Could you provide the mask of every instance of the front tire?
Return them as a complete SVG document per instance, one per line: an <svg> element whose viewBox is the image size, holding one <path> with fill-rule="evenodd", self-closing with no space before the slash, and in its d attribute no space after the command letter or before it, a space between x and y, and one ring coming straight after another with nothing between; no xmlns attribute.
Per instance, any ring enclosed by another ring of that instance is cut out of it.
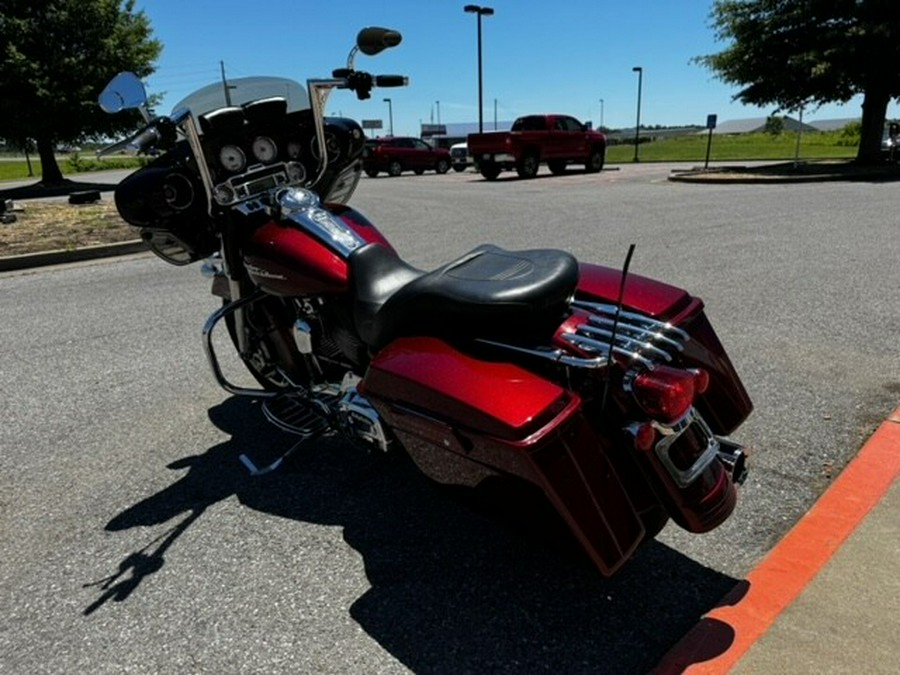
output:
<svg viewBox="0 0 900 675"><path fill-rule="evenodd" d="M394 160L389 163L387 171L390 176L395 177L400 176L403 170L403 168L400 162L396 160Z"/></svg>
<svg viewBox="0 0 900 675"><path fill-rule="evenodd" d="M438 174L445 174L449 171L450 163L445 159L440 159L437 163L435 169Z"/></svg>
<svg viewBox="0 0 900 675"><path fill-rule="evenodd" d="M366 175L372 178L378 177L377 176L379 172L379 171L375 169L370 168L366 169L365 170Z"/></svg>
<svg viewBox="0 0 900 675"><path fill-rule="evenodd" d="M242 362L252 376L265 390L276 391L288 388L290 384L277 370L278 365L288 370L292 379L304 385L308 382L308 373L299 370L300 356L297 352L289 333L290 317L289 309L284 302L274 298L268 298L245 307L245 318L249 344L247 353L240 353L234 314L227 314L224 319L233 344ZM229 300L223 300L223 304L228 304Z"/></svg>
<svg viewBox="0 0 900 675"><path fill-rule="evenodd" d="M603 168L605 161L605 153L603 148L594 148L585 163L585 171L588 173L599 173Z"/></svg>

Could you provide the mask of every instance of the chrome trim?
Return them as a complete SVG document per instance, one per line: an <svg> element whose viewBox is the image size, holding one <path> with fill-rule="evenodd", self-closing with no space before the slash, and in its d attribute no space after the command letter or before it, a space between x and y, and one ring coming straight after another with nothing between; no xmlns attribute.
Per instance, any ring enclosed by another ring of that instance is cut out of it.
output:
<svg viewBox="0 0 900 675"><path fill-rule="evenodd" d="M331 79L307 79L307 86L314 123L317 143L321 152L317 174L311 185L317 185L324 175L328 165L328 158L324 127L325 109L329 95L334 88L347 88L347 80L339 78ZM348 65L348 69L352 69L352 66Z"/></svg>
<svg viewBox="0 0 900 675"><path fill-rule="evenodd" d="M302 164L293 161L266 165L253 165L250 170L238 175L233 176L213 187L213 199L221 206L232 206L263 195L270 190L287 187L295 183L302 183L306 177ZM259 205L252 205L244 212L250 212L261 209Z"/></svg>
<svg viewBox="0 0 900 675"><path fill-rule="evenodd" d="M373 446L381 452L389 451L390 442L379 414L369 401L363 395L359 394L355 385L350 388L346 391L338 404L339 417L347 434L362 441L366 444Z"/></svg>
<svg viewBox="0 0 900 675"><path fill-rule="evenodd" d="M309 355L313 353L312 329L306 321L299 319L294 322L292 332L295 344L299 352L304 355Z"/></svg>
<svg viewBox="0 0 900 675"><path fill-rule="evenodd" d="M667 426L653 421L653 425L662 436L653 449L659 459L678 486L683 488L691 483L714 461L719 457L720 449L720 443L700 414L693 407L680 421L673 425ZM691 467L685 470L679 469L672 461L669 455L669 449L692 424L698 425L700 431L706 438L707 446Z"/></svg>
<svg viewBox="0 0 900 675"><path fill-rule="evenodd" d="M254 302L261 297L261 293L257 293L226 304L210 315L203 327L204 348L209 364L217 383L226 391L235 395L262 398L271 398L284 392L268 391L260 388L254 389L242 387L232 384L225 376L221 368L212 343L212 333L219 321L229 314L239 311L245 306ZM240 313L236 318L241 317Z"/></svg>
<svg viewBox="0 0 900 675"><path fill-rule="evenodd" d="M634 364L651 370L659 362L671 362L677 352L681 352L690 337L686 332L672 325L635 312L621 311L616 305L575 300L571 306L587 311L589 315L588 321L576 328L574 333L569 333L562 336L567 342L587 351L608 354L613 336L612 328L615 324L615 342L612 346L613 353L627 358Z"/></svg>
<svg viewBox="0 0 900 675"><path fill-rule="evenodd" d="M346 258L352 251L367 243L354 230L321 206L319 196L310 190L299 188L286 188L277 192L275 197L279 208L281 217L292 221Z"/></svg>
<svg viewBox="0 0 900 675"><path fill-rule="evenodd" d="M478 338L474 342L531 356L563 365L591 369L603 368L608 364L605 355L591 358L574 357L561 349L543 348L528 348Z"/></svg>
<svg viewBox="0 0 900 675"><path fill-rule="evenodd" d="M208 209L208 213L211 217L214 215L213 206L213 181L212 176L204 155L196 120L191 112L179 110L179 118L183 117L183 122L182 127L188 142L190 146L200 174L207 200Z"/></svg>
<svg viewBox="0 0 900 675"><path fill-rule="evenodd" d="M720 447L718 454L718 458L732 478L733 482L739 485L743 484L748 474L747 461L747 454L743 446L727 439L719 437L718 440Z"/></svg>

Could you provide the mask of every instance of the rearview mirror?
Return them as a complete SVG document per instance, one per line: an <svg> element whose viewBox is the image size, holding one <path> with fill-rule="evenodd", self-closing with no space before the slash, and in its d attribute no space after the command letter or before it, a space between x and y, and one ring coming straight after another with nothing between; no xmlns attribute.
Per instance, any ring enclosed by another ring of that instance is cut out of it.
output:
<svg viewBox="0 0 900 675"><path fill-rule="evenodd" d="M402 35L397 31L389 29L377 27L369 27L361 30L357 37L357 47L363 53L369 56L375 55L388 48L396 46L402 41Z"/></svg>
<svg viewBox="0 0 900 675"><path fill-rule="evenodd" d="M122 72L115 76L107 85L98 97L99 106L107 113L115 113L128 109L140 108L146 104L147 100L146 92L143 83L133 72Z"/></svg>

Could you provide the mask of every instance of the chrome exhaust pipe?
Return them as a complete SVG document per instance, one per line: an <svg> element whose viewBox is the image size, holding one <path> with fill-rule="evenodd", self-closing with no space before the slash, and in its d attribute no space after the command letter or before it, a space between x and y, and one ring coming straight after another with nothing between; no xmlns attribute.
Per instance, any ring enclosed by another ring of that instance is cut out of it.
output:
<svg viewBox="0 0 900 675"><path fill-rule="evenodd" d="M727 439L718 438L719 446L717 454L719 460L724 466L729 473L734 483L739 485L743 484L748 474L747 461L747 454L742 446Z"/></svg>

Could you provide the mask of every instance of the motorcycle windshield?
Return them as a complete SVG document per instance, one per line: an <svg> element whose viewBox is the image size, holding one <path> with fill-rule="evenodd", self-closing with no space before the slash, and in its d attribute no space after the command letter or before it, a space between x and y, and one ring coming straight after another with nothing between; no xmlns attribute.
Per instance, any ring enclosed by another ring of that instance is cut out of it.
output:
<svg viewBox="0 0 900 675"><path fill-rule="evenodd" d="M308 92L304 87L295 81L287 78L264 76L229 79L227 97L224 84L220 82L211 84L199 89L177 103L173 108L173 112L186 108L196 116L230 105L239 106L252 101L277 96L286 98L289 112L310 108Z"/></svg>

